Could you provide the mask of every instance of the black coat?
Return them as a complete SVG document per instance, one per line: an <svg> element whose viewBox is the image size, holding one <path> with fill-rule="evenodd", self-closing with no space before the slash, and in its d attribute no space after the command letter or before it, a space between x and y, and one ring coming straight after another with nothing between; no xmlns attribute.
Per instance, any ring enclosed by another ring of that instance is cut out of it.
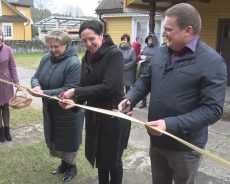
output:
<svg viewBox="0 0 230 184"><path fill-rule="evenodd" d="M78 102L87 102L87 105L106 109L110 110L117 109L117 106L123 96L123 77L124 65L122 53L113 43L110 37L107 36L104 43L94 56L93 59L90 59L88 50L82 60L81 81L80 83L81 87L77 87L75 91ZM85 114L86 122L86 138L85 153L89 162L94 166L96 158L96 166L99 168L116 168L119 160L120 160L124 149L126 148L130 130L130 122L128 121L116 118L96 112L86 110Z"/></svg>
<svg viewBox="0 0 230 184"><path fill-rule="evenodd" d="M60 107L56 101L43 98L43 107L44 125L44 129L45 139L48 147L51 149L53 144L57 150L60 151L72 152L77 151L81 143L82 139L83 118L84 118L82 111L80 110L73 112L70 110L65 110ZM76 50L72 45L69 45L62 56L55 58L49 53L43 57L37 70L35 74L32 78L31 83L32 87L40 86L44 93L51 96L56 96L69 89L78 86L80 81L80 63L77 57Z"/></svg>
<svg viewBox="0 0 230 184"><path fill-rule="evenodd" d="M166 131L175 135L199 147L203 148L207 142L208 134L208 126L216 122L221 116L223 112L223 107L226 89L227 77L226 67L223 58L214 50L202 41L198 41L195 53L191 52L187 52L182 58L173 65L170 64L170 50L165 46L155 50L150 64L147 71L140 79L132 89L126 96L132 103L134 105L140 100L149 92L151 93L149 108L148 120L152 121L160 119L164 119L166 124ZM188 147L165 135L159 136L151 136L151 145L159 148L173 150L188 150Z"/></svg>

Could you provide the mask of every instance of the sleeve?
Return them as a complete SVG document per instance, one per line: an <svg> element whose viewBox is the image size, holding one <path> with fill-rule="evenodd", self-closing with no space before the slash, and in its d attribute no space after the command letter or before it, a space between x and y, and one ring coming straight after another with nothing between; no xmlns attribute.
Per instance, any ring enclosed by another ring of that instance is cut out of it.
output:
<svg viewBox="0 0 230 184"><path fill-rule="evenodd" d="M224 98L225 98L227 79L227 74L226 67L223 61L219 59L210 66L206 67L205 74L202 76L200 84L200 106L196 109L192 111L185 114L174 117L169 117L165 118L166 127L167 131L175 135L177 135L182 129L184 133L201 129L210 125L214 123L219 120L223 112Z"/></svg>
<svg viewBox="0 0 230 184"><path fill-rule="evenodd" d="M55 89L47 90L43 90L44 94L51 96L55 96L59 95L63 92L69 89L74 88L77 86L79 86L80 80L80 73L81 69L79 60L78 60L76 56L77 61L73 61L69 63L71 63L67 68L65 72L65 76L64 85L62 87Z"/></svg>
<svg viewBox="0 0 230 184"><path fill-rule="evenodd" d="M110 51L113 52L108 56L107 65L106 71L101 83L95 85L91 85L82 87L78 87L75 89L75 93L77 97L77 101L85 101L92 97L95 98L101 98L111 96L117 88L117 86L120 86L121 82L123 79L123 70L124 66L123 61L123 56L121 52L120 51L114 52Z"/></svg>
<svg viewBox="0 0 230 184"><path fill-rule="evenodd" d="M9 49L9 67L11 76L14 83L19 83L19 80L16 68L16 65L13 54L11 49Z"/></svg>
<svg viewBox="0 0 230 184"><path fill-rule="evenodd" d="M131 55L130 60L129 62L125 64L124 69L127 70L134 67L136 64L136 54L134 49L132 47L131 51Z"/></svg>
<svg viewBox="0 0 230 184"><path fill-rule="evenodd" d="M33 88L37 86L38 86L42 87L41 86L39 82L39 79L38 79L42 68L46 57L45 55L41 60L37 69L34 75L31 79L31 87Z"/></svg>

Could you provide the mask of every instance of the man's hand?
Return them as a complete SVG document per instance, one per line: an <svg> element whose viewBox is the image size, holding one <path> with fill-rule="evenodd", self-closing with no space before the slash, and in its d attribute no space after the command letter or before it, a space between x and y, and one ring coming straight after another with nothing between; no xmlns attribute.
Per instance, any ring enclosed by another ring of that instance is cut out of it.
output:
<svg viewBox="0 0 230 184"><path fill-rule="evenodd" d="M70 89L64 92L60 95L62 99L70 99L74 97L75 95L74 91L75 93L75 89L73 88L71 89Z"/></svg>
<svg viewBox="0 0 230 184"><path fill-rule="evenodd" d="M60 106L64 109L70 109L74 107L75 107L74 102L73 100L69 99L62 99L62 100L58 102Z"/></svg>
<svg viewBox="0 0 230 184"><path fill-rule="evenodd" d="M118 105L118 110L121 112L130 116L132 115L131 106L131 102L127 99L123 99Z"/></svg>
<svg viewBox="0 0 230 184"><path fill-rule="evenodd" d="M159 136L163 134L162 133L161 130L165 131L166 129L166 125L164 120L162 119L158 120L149 122L147 122L145 126L147 130L151 135L155 135ZM158 129L160 131L157 131ZM155 130L156 128L157 130ZM152 127L154 128L151 128Z"/></svg>

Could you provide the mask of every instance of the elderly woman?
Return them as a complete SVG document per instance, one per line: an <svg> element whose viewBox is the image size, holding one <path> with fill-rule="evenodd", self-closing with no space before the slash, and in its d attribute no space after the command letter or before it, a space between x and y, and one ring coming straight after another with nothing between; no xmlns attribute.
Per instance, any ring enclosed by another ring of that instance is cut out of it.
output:
<svg viewBox="0 0 230 184"><path fill-rule="evenodd" d="M123 98L123 79L124 65L122 53L113 42L110 36L103 36L103 27L100 21L94 20L84 21L80 27L79 34L87 50L82 60L82 66L80 87L73 88L65 92L62 97L63 101L60 105L64 108L68 109L74 106L69 104L74 102L67 98L75 98L75 101L81 103L87 102L87 105L110 110L117 108L118 102ZM123 175L122 156L124 149L126 148L130 129L130 122L125 120L95 112L86 110L85 114L86 122L85 121L86 136L85 151L86 157L93 167L95 164L98 169L99 184L121 184Z"/></svg>
<svg viewBox="0 0 230 184"><path fill-rule="evenodd" d="M64 32L57 30L51 32L45 37L45 41L50 48L50 52L43 57L37 70L31 81L32 90L31 88L29 92L36 96L43 94L52 96L56 96L67 90L78 86L80 79L80 63L77 56L76 50L71 41L70 37ZM43 106L44 128L45 139L50 152L51 156L57 157L61 159L61 163L56 170L51 173L54 174L65 173L63 180L66 181L70 181L77 174L76 163L76 156L82 139L83 119L84 117L81 110L78 110L74 112L70 110L64 110L59 106L57 101L51 100L47 98L42 98Z"/></svg>
<svg viewBox="0 0 230 184"><path fill-rule="evenodd" d="M120 49L123 55L124 61L124 78L125 93L126 93L130 90L131 86L135 83L136 77L136 53L134 49L134 48L131 47L130 41L130 37L128 34L123 34L121 37L121 41L123 42L119 45L119 49Z"/></svg>
<svg viewBox="0 0 230 184"><path fill-rule="evenodd" d="M12 137L10 133L10 127L9 129L10 119L9 102L10 98L14 96L13 86L0 82L0 142L4 142L5 140L10 141L12 140ZM11 48L4 44L3 41L3 33L1 29L0 30L0 78L1 78L10 82L13 81L13 82L18 84L19 83L18 74L17 76L16 66L12 52ZM3 123L1 122L4 122L4 126L3 128Z"/></svg>

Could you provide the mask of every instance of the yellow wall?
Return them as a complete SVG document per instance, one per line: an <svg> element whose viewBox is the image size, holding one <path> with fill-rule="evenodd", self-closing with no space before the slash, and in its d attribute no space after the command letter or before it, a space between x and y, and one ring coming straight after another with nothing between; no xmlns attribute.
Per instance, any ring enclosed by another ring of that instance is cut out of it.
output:
<svg viewBox="0 0 230 184"><path fill-rule="evenodd" d="M32 31L31 24L29 21L24 23L25 25L25 40L32 40ZM16 7L17 10L23 14L22 12L24 12L27 19L30 20L31 20L31 12L29 7Z"/></svg>
<svg viewBox="0 0 230 184"><path fill-rule="evenodd" d="M106 32L108 35L109 33L112 38L115 44L117 44L121 43L120 39L122 35L122 34L126 33L131 36L132 30L131 32L132 26L132 21L131 17L112 17L110 18L106 18Z"/></svg>
<svg viewBox="0 0 230 184"><path fill-rule="evenodd" d="M13 23L13 32L14 30L13 36L13 40L32 40L32 30L30 22L10 22L8 23ZM5 15L10 15L15 16L18 14L10 8L4 3L2 1L2 14ZM26 7L16 7L19 12L24 12L26 17L30 20L31 14L30 8ZM1 21L0 24L2 23Z"/></svg>
<svg viewBox="0 0 230 184"><path fill-rule="evenodd" d="M4 3L2 1L2 15L17 15L15 12Z"/></svg>
<svg viewBox="0 0 230 184"><path fill-rule="evenodd" d="M201 36L202 40L208 43L211 47L216 48L217 37L217 33L218 19L225 18L229 18L230 20L230 1L228 0L210 0L210 2L208 3L203 3L195 1L190 3L195 6L200 13L202 20L202 27Z"/></svg>

